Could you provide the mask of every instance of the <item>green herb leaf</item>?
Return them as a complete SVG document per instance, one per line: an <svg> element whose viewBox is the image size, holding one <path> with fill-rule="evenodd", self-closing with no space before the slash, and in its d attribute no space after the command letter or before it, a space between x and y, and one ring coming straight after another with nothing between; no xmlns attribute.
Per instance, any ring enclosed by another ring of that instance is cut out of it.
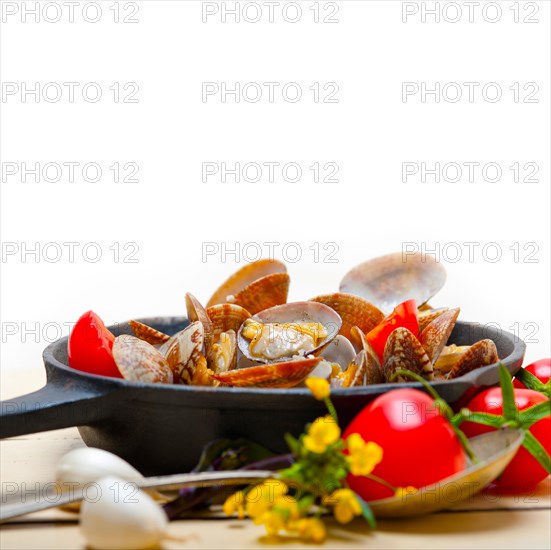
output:
<svg viewBox="0 0 551 550"><path fill-rule="evenodd" d="M315 498L312 494L308 494L298 500L298 507L301 514L302 515L306 515L306 514L310 509L314 503L315 502Z"/></svg>
<svg viewBox="0 0 551 550"><path fill-rule="evenodd" d="M523 428L528 428L541 419L551 415L551 401L547 400L547 401L534 405L524 410L519 413L519 421Z"/></svg>
<svg viewBox="0 0 551 550"><path fill-rule="evenodd" d="M518 410L514 400L514 390L510 373L501 362L499 365L499 373L503 404L503 416L510 421L518 421Z"/></svg>
<svg viewBox="0 0 551 550"><path fill-rule="evenodd" d="M286 442L291 452L296 456L298 455L300 450L300 446L298 441L295 437L288 433L287 432L284 436Z"/></svg>
<svg viewBox="0 0 551 550"><path fill-rule="evenodd" d="M355 495L362 509L362 515L371 528L374 529L376 528L376 522L375 517L371 509L367 503L355 492Z"/></svg>
<svg viewBox="0 0 551 550"><path fill-rule="evenodd" d="M548 473L551 473L551 458L545 449L537 439L528 431L526 431L523 443L523 445Z"/></svg>

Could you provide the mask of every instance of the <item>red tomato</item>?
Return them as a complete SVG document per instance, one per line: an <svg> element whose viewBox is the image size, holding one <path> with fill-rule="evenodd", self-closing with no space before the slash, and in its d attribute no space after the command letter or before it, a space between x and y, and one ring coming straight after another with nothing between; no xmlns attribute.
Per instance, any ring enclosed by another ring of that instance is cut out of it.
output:
<svg viewBox="0 0 551 550"><path fill-rule="evenodd" d="M416 389L398 389L387 393L377 398L360 412L352 421L344 432L345 438L354 433L359 433L366 442L373 441L383 448L383 458L372 473L396 487L414 486L418 488L435 483L466 468L466 456L459 440L449 422L434 405L434 400L428 395ZM365 500L370 501L393 496L392 490L366 477L349 475L347 480L351 488Z"/></svg>
<svg viewBox="0 0 551 550"><path fill-rule="evenodd" d="M545 359L541 359L526 366L525 370L531 373L543 383L545 384L551 377L551 361L550 357ZM524 384L518 380L514 378L513 383L516 388L525 388Z"/></svg>
<svg viewBox="0 0 551 550"><path fill-rule="evenodd" d="M397 306L390 315L389 315L366 335L367 339L376 352L381 362L383 361L384 349L389 335L397 328L404 327L411 331L417 337L419 329L418 322L418 312L415 300L407 300Z"/></svg>
<svg viewBox="0 0 551 550"><path fill-rule="evenodd" d="M68 353L69 365L74 369L94 374L113 377L122 378L112 355L112 349L115 337L105 326L102 320L92 311L88 311L81 316L75 325L70 335L68 345Z"/></svg>
<svg viewBox="0 0 551 550"><path fill-rule="evenodd" d="M525 448L521 447L513 459L499 478L494 481L494 485L501 489L514 490L514 492L523 492L531 489L538 483L547 477L547 472ZM498 415L503 413L503 406L502 392L500 388L491 388L480 393L467 404L467 408L472 411L486 412ZM551 454L551 417L544 417L530 427L530 431L546 450ZM514 393L515 403L520 411L547 400L545 396L533 390L515 388ZM467 436L471 437L494 430L493 427L466 421L461 424L460 428Z"/></svg>

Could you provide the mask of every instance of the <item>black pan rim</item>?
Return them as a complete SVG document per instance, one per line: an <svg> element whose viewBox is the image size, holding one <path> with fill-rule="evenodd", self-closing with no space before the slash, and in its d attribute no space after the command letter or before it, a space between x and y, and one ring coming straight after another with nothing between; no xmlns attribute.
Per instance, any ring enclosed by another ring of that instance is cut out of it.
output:
<svg viewBox="0 0 551 550"><path fill-rule="evenodd" d="M66 347L69 337L66 336L48 345L43 352L43 358L46 365L52 366L73 377L92 384L107 383L113 388L138 390L140 389L168 391L176 391L185 393L202 394L231 395L241 394L246 395L273 395L277 396L290 395L296 396L300 395L311 396L310 390L306 388L258 388L192 386L172 384L157 384L132 382L120 379L87 373L73 369L56 358L55 354L62 346ZM337 398L342 398L348 395L353 396L359 396L385 393L394 389L403 388L417 388L422 389L422 384L418 382L408 382L404 383L392 383L378 384L348 388L332 389L331 395ZM475 370L459 378L448 380L434 381L429 384L436 389L453 384L463 384L468 387L476 385L475 381L479 376L496 368L499 362ZM500 362L508 366L520 361L524 356L526 345L523 340L508 332L500 331L500 338L505 338L508 342L513 344L513 350L508 356L501 358ZM142 322L164 319L173 323L187 321L186 317L165 316L138 319ZM458 326L480 326L480 324L466 321L457 321ZM114 326L123 326L123 322Z"/></svg>

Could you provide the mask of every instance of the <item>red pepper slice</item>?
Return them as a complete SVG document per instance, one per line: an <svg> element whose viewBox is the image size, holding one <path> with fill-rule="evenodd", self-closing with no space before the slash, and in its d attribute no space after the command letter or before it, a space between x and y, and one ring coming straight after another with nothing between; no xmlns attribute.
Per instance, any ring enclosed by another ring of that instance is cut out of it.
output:
<svg viewBox="0 0 551 550"><path fill-rule="evenodd" d="M416 301L412 299L404 302L395 307L392 313L389 315L365 336L377 354L382 365L383 360L384 350L388 337L396 328L403 327L408 329L416 336L418 336L419 327L418 322L418 313Z"/></svg>
<svg viewBox="0 0 551 550"><path fill-rule="evenodd" d="M112 349L115 337L107 328L99 316L92 311L88 311L81 316L75 325L70 335L68 345L68 353L69 365L74 369L94 374L113 377L122 378L112 355Z"/></svg>

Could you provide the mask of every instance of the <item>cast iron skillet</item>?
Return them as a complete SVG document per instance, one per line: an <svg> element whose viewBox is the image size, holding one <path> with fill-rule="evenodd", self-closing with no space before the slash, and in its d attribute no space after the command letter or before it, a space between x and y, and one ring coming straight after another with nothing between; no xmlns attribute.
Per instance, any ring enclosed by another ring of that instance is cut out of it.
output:
<svg viewBox="0 0 551 550"><path fill-rule="evenodd" d="M306 424L325 411L324 406L315 400L306 388L276 389L249 389L200 387L130 383L123 380L87 374L67 367L67 336L49 345L43 353L47 376L47 385L36 392L1 403L0 430L1 438L73 426L77 426L85 444L113 452L127 460L146 475L185 472L195 465L204 445L217 437L248 437L280 453L286 450L283 436L285 432L300 433ZM496 344L499 356L511 373L515 373L521 366L525 351L525 343L510 333L472 323L458 322L448 342L466 346L484 338L491 338ZM497 364L476 370L456 380L436 382L432 384L444 399L459 406L481 388L498 383ZM332 391L332 397L339 414L339 420L343 426L374 397L396 387L422 387L417 382L366 386ZM180 317L147 318L140 321L172 335L189 324L187 319ZM115 334L132 333L128 324L109 327Z"/></svg>

